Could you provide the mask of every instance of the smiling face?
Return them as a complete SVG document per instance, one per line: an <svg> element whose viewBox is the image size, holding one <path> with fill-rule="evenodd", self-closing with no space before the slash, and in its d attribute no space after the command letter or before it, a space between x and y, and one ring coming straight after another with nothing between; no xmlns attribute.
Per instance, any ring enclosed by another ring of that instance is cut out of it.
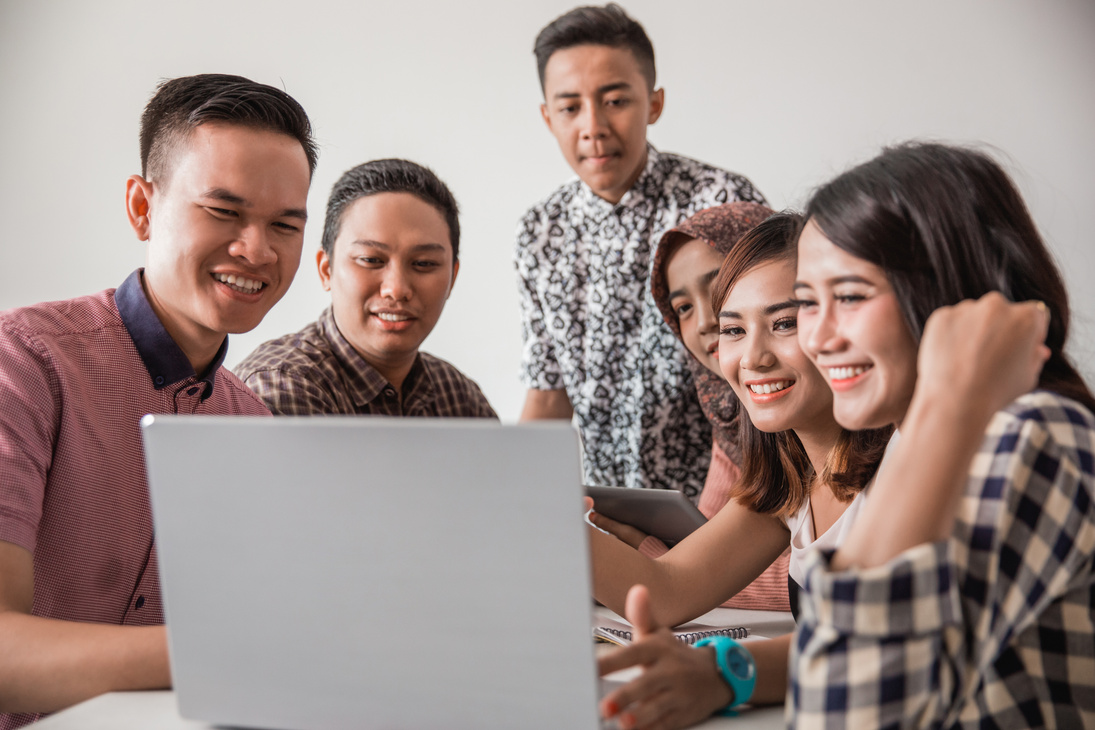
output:
<svg viewBox="0 0 1095 730"><path fill-rule="evenodd" d="M545 103L540 107L543 119L556 139L567 162L583 181L600 197L612 203L618 202L639 177L646 163L646 127L656 121L661 113L664 96L662 90L651 91L637 59L628 49L597 45L580 45L556 51L546 63L544 81Z"/></svg>
<svg viewBox="0 0 1095 730"><path fill-rule="evenodd" d="M834 394L834 413L838 422L847 429L856 430L900 424L911 399L916 380L917 345L902 314L896 294L882 268L836 247L811 220L804 229L798 243L798 268L795 295L802 303L799 312L799 338L803 348L828 380Z"/></svg>
<svg viewBox="0 0 1095 730"><path fill-rule="evenodd" d="M134 175L127 181L127 209L132 227L148 245L144 284L149 302L170 335L198 369L209 363L227 333L251 331L287 290L298 268L302 247L310 173L306 154L298 141L284 134L219 123L199 125L176 149L168 177L149 181Z"/></svg>
<svg viewBox="0 0 1095 730"><path fill-rule="evenodd" d="M330 259L322 249L316 258L323 287L331 292L334 315L339 330L355 349L392 384L399 387L414 361L419 347L438 321L456 277L458 265L453 259L449 228L442 214L431 205L410 193L380 193L360 198L350 205L343 214Z"/></svg>
<svg viewBox="0 0 1095 730"><path fill-rule="evenodd" d="M717 375L721 375L719 368L719 348L718 319L710 305L710 286L717 275L725 257L709 244L701 239L691 239L678 247L669 259L665 267L666 281L669 292L669 303L678 320L682 340L689 352L702 364Z"/></svg>
<svg viewBox="0 0 1095 730"><path fill-rule="evenodd" d="M721 371L745 407L754 425L764 432L777 432L792 429L803 432L812 430L828 432L832 430L832 396L822 377L799 346L796 323L797 307L792 295L795 272L793 259L779 259L758 265L741 276L730 291L719 313L719 363Z"/></svg>

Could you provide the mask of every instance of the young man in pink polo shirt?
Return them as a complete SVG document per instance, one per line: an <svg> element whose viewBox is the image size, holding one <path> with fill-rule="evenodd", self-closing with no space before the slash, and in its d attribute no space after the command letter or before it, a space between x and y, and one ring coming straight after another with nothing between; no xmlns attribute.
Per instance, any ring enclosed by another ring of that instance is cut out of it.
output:
<svg viewBox="0 0 1095 730"><path fill-rule="evenodd" d="M142 172L127 179L126 208L132 229L147 246L147 262L116 289L66 301L38 304L0 314L0 730L20 727L48 713L106 691L170 686L170 677L147 485L138 422L145 413L269 414L259 399L222 366L229 334L253 329L290 286L301 256L308 190L317 155L309 121L300 105L283 91L236 76L200 75L163 82L144 111L140 132Z"/></svg>

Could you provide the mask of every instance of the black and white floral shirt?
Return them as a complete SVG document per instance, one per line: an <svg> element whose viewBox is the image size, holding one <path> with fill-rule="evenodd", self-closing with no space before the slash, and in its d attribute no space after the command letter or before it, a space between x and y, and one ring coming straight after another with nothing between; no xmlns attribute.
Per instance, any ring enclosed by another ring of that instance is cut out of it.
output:
<svg viewBox="0 0 1095 730"><path fill-rule="evenodd" d="M650 145L643 175L615 206L603 199L577 178L562 186L524 215L517 232L516 261L521 302L523 335L522 380L528 389L566 389L584 445L585 480L590 484L679 489L694 498L702 488L710 460L711 430L699 406L683 349L653 302L649 284L653 248L664 232L699 210L734 200L766 202L748 179L685 157L659 153Z"/></svg>

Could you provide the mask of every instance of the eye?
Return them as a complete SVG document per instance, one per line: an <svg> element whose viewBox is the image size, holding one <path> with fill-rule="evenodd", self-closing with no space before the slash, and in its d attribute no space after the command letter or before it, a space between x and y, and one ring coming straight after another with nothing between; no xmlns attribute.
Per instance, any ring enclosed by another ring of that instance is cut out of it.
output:
<svg viewBox="0 0 1095 730"><path fill-rule="evenodd" d="M363 266L375 266L382 265L383 261L379 258L367 256L355 256L352 260L356 263Z"/></svg>
<svg viewBox="0 0 1095 730"><path fill-rule="evenodd" d="M571 104L558 108L558 112L562 114L568 115L576 113L580 107L576 104Z"/></svg>
<svg viewBox="0 0 1095 730"><path fill-rule="evenodd" d="M726 325L719 328L720 336L735 338L743 336L745 332L744 328L739 325Z"/></svg>
<svg viewBox="0 0 1095 730"><path fill-rule="evenodd" d="M238 212L230 209L227 209L210 206L205 206L205 209L215 217L221 219L227 219L238 218Z"/></svg>
<svg viewBox="0 0 1095 730"><path fill-rule="evenodd" d="M800 313L814 311L817 307L817 302L814 300L806 298L803 298L794 300L793 304L799 308Z"/></svg>
<svg viewBox="0 0 1095 730"><path fill-rule="evenodd" d="M683 302L673 307L673 310L676 314L679 319L693 309L693 305L688 302Z"/></svg>
<svg viewBox="0 0 1095 730"><path fill-rule="evenodd" d="M414 266L421 269L427 270L434 269L442 265L440 262L428 260L420 260L415 262L414 261Z"/></svg>
<svg viewBox="0 0 1095 730"><path fill-rule="evenodd" d="M277 221L275 221L272 225L283 232L288 233L296 233L301 230L299 227L289 223Z"/></svg>
<svg viewBox="0 0 1095 730"><path fill-rule="evenodd" d="M841 304L850 305L866 300L866 296L859 294L846 293L842 294L834 294L834 299Z"/></svg>
<svg viewBox="0 0 1095 730"><path fill-rule="evenodd" d="M630 99L626 97L617 97L606 100L606 105L619 108L626 107L630 103Z"/></svg>
<svg viewBox="0 0 1095 730"><path fill-rule="evenodd" d="M797 327L797 318L793 316L779 318L773 325L773 330L778 332L783 331L794 331Z"/></svg>

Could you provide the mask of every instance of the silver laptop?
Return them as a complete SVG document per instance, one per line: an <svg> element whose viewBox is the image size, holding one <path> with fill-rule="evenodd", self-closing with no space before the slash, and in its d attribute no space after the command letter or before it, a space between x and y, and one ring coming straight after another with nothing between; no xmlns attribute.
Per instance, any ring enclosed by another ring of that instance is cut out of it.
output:
<svg viewBox="0 0 1095 730"><path fill-rule="evenodd" d="M223 725L277 729L380 728L596 728L598 688L590 629L590 578L576 435L568 424L506 426L481 421L335 417L319 418L258 418L155 415L142 421L175 688L182 716Z"/></svg>

